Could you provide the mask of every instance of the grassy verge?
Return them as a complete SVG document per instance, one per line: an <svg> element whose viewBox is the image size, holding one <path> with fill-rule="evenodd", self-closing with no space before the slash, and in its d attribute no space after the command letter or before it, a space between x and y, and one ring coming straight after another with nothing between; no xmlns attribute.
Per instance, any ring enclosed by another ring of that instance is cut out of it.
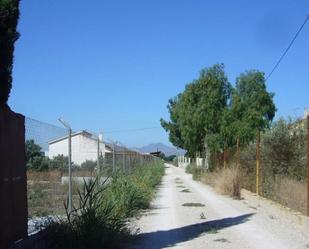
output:
<svg viewBox="0 0 309 249"><path fill-rule="evenodd" d="M162 162L156 162L141 167L137 167L128 175L119 172L112 177L112 181L108 184L104 183L100 183L98 179L84 184L83 189L79 191L79 201L78 205L74 207L74 213L67 213L67 218L55 220L48 222L43 226L46 240L49 248L58 249L66 248L67 249L110 248L121 248L121 244L130 234L127 224L129 218L136 214L140 210L149 207L150 202L154 195L155 191L155 187L159 184L164 173L164 166Z"/></svg>

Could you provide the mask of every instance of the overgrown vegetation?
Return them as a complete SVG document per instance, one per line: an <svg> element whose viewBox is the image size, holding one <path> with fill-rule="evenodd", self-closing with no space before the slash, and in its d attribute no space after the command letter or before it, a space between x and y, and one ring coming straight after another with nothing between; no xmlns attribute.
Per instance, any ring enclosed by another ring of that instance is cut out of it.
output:
<svg viewBox="0 0 309 249"><path fill-rule="evenodd" d="M109 184L100 182L99 177L94 181L84 184L83 190L79 192L79 203L72 214L67 212L67 219L61 219L56 221L52 221L45 225L48 243L53 249L63 249L114 248L121 248L121 243L129 236L130 232L127 227L127 220L140 210L148 207L151 199L155 193L155 188L160 182L161 178L164 173L164 166L162 162L155 162L143 166L135 167L131 174L127 175L122 172L118 172L112 177L112 181Z"/></svg>
<svg viewBox="0 0 309 249"><path fill-rule="evenodd" d="M240 171L235 167L230 167L232 168L228 168L224 169L217 173L217 175L214 180L214 186L217 192L226 195L228 195L234 198L239 199L240 199L241 195L242 179Z"/></svg>
<svg viewBox="0 0 309 249"><path fill-rule="evenodd" d="M261 138L261 181L260 185L261 189L261 194L266 197L274 200L284 205L305 213L306 196L302 193L306 182L306 134L305 130L306 124L305 120L287 120L280 119L272 125L272 127L263 134ZM243 185L247 189L253 191L256 183L255 178L256 157L255 156L255 142L241 149L240 158L240 163L243 174L245 175Z"/></svg>
<svg viewBox="0 0 309 249"><path fill-rule="evenodd" d="M272 126L263 133L261 137L261 155L260 194L284 205L304 213L306 212L306 197L305 193L306 179L306 135L305 128L307 123L303 120L288 120L280 119L272 124ZM212 170L200 174L195 165L190 165L186 171L196 175L193 179L198 179L214 187L218 192L230 195L234 197L238 197L239 189L242 187L254 192L256 185L256 143L252 141L249 145L240 147L240 171L236 172L233 166L236 162L236 151L234 147L227 151L227 165L231 168L223 169L223 152L217 156L217 160L216 167L212 167Z"/></svg>

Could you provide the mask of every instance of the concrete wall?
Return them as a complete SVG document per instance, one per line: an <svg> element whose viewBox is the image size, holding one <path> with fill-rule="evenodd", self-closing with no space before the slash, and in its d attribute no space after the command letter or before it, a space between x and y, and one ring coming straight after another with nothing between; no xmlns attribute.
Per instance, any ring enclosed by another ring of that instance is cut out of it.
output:
<svg viewBox="0 0 309 249"><path fill-rule="evenodd" d="M97 140L82 134L78 134L80 135L73 135L72 138L72 162L75 164L80 165L87 160L97 161ZM65 139L49 144L49 150L48 155L50 159L51 159L59 155L69 156L68 155L68 140L66 137ZM100 153L104 158L105 154L105 144L101 142L100 145Z"/></svg>

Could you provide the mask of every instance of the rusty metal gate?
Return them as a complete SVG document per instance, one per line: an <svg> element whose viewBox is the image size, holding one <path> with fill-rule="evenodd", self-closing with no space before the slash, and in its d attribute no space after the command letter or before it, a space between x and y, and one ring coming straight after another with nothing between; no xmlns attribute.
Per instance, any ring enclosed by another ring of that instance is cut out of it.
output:
<svg viewBox="0 0 309 249"><path fill-rule="evenodd" d="M25 159L25 121L24 116L15 113L10 110L8 106L0 109L0 249L6 248L12 244L13 242L21 239L27 237L27 191Z"/></svg>

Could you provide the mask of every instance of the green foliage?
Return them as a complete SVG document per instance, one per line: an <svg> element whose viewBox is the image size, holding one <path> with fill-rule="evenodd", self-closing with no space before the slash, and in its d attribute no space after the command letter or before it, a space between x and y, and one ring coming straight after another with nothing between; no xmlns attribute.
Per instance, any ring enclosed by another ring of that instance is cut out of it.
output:
<svg viewBox="0 0 309 249"><path fill-rule="evenodd" d="M265 165L265 170L270 171L269 173L272 175L281 175L288 176L295 179L300 180L304 180L306 177L306 139L305 122L300 120L295 122L287 121L280 119L271 128L263 137L262 144L262 148L263 162Z"/></svg>
<svg viewBox="0 0 309 249"><path fill-rule="evenodd" d="M176 161L177 160L177 156L175 155L171 155L166 157L165 156L165 161L169 162L173 162L176 157Z"/></svg>
<svg viewBox="0 0 309 249"><path fill-rule="evenodd" d="M56 156L52 159L50 161L50 169L56 169L62 171L66 170L68 167L68 158L67 156L59 155L57 156Z"/></svg>
<svg viewBox="0 0 309 249"><path fill-rule="evenodd" d="M100 183L99 179L85 183L82 191L79 191L79 205L75 207L73 213L67 213L67 219L53 220L44 225L47 236L48 244L51 244L50 248L57 249L65 249L112 248L122 248L121 243L128 237L130 232L127 226L128 218L135 214L138 210L149 206L150 201L154 194L155 186L159 184L164 173L164 166L162 162L156 162L134 168L131 174L126 175L121 172L117 172L112 178L111 182Z"/></svg>
<svg viewBox="0 0 309 249"><path fill-rule="evenodd" d="M87 160L81 164L81 169L89 170L90 171L94 171L94 169L95 169L97 165L97 161Z"/></svg>
<svg viewBox="0 0 309 249"><path fill-rule="evenodd" d="M27 140L26 143L26 157L27 165L26 163L27 169L43 171L41 170L47 170L49 166L49 160L46 156L45 158L44 152L42 152L42 148L38 145L34 143L34 140Z"/></svg>
<svg viewBox="0 0 309 249"><path fill-rule="evenodd" d="M274 117L276 109L273 100L274 94L267 91L265 82L264 73L254 70L248 71L242 74L237 78L235 89L231 86L224 72L224 68L222 64L217 64L209 68L202 70L199 78L186 86L185 91L169 101L168 108L170 115L170 121L161 120L161 125L169 134L170 141L176 146L187 150L188 156L195 157L196 153L202 154L209 153L209 158L213 158L217 153L222 151L224 147L233 147L239 137L241 144L248 144L256 139L257 131L264 131L269 128Z"/></svg>
<svg viewBox="0 0 309 249"><path fill-rule="evenodd" d="M19 17L19 0L0 0L0 108L4 106L7 103L12 85L12 76L13 62L14 44L19 37L19 35L16 30Z"/></svg>
<svg viewBox="0 0 309 249"><path fill-rule="evenodd" d="M195 152L203 152L205 148L205 139L212 139L213 136L219 133L222 116L222 114L227 105L230 96L231 86L226 77L223 64L215 64L217 65L202 70L198 79L187 85L185 91L177 96L173 99L169 100L168 109L170 113L170 121L161 120L161 124L164 129L169 132L169 140L176 146L186 149L190 156L195 156Z"/></svg>
<svg viewBox="0 0 309 249"><path fill-rule="evenodd" d="M300 181L306 180L306 139L305 122L301 120L294 121L281 119L275 122L274 122L272 126L262 134L261 139L261 181L262 191L265 196L270 196L273 190L275 181L276 178L281 177L291 178ZM256 158L255 153L256 147L256 143L252 143L241 150L241 164L242 170L245 175L244 182L246 188L254 191L255 185L255 176Z"/></svg>
<svg viewBox="0 0 309 249"><path fill-rule="evenodd" d="M276 108L273 102L274 94L267 92L265 81L264 73L253 70L244 73L239 76L236 81L236 86L232 94L230 114L225 116L228 120L226 124L227 133L235 138L229 138L236 141L236 136L240 138L241 142L247 144L255 139L257 131L264 131L265 129L270 127L271 122L275 116Z"/></svg>

